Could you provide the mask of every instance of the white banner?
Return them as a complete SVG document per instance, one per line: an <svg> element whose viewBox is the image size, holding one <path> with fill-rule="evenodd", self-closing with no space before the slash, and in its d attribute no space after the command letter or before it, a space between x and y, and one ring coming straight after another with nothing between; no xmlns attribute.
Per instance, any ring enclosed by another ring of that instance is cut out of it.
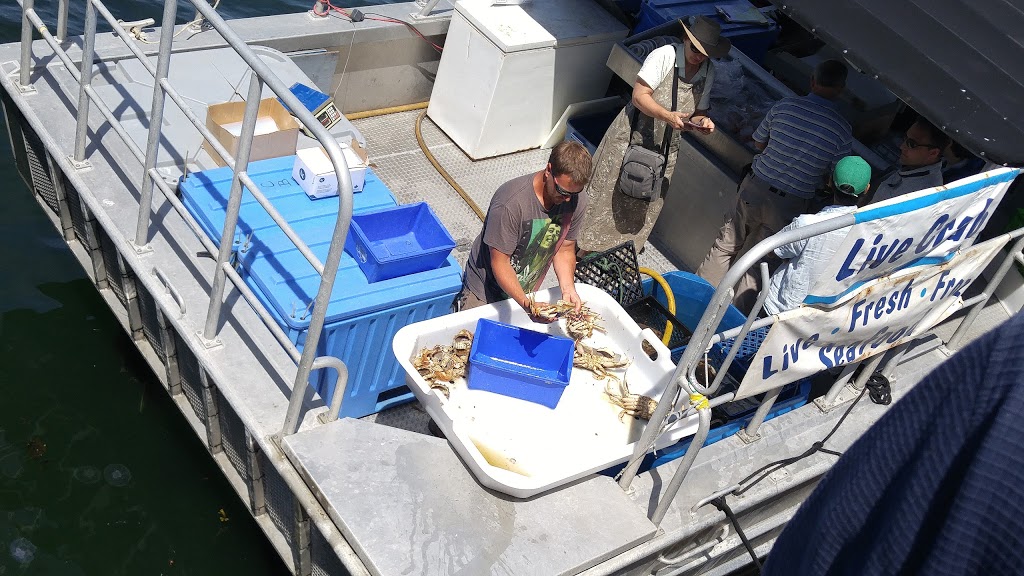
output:
<svg viewBox="0 0 1024 576"><path fill-rule="evenodd" d="M864 287L841 305L831 309L803 306L780 314L754 358L737 392L737 399L749 397L817 373L825 369L858 361L885 351L929 330L959 307L961 294L982 271L1009 239L1004 235L973 247L964 249L942 264L906 269Z"/></svg>
<svg viewBox="0 0 1024 576"><path fill-rule="evenodd" d="M812 287L803 303L831 306L851 297L867 283L902 268L940 263L950 258L954 252L963 246L970 245L983 228L1020 169L1001 168L964 179L949 185L924 190L867 206L855 212L857 221L817 282Z"/></svg>

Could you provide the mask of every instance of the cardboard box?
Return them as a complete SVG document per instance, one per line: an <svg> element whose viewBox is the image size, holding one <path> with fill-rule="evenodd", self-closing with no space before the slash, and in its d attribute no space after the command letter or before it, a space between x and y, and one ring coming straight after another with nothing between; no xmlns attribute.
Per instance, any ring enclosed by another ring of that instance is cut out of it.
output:
<svg viewBox="0 0 1024 576"><path fill-rule="evenodd" d="M324 198L338 195L338 183L333 165L322 147L298 149L292 173L292 177L302 188L310 198ZM354 139L351 145L341 144L342 151L348 165L354 192L362 192L367 164L367 154Z"/></svg>
<svg viewBox="0 0 1024 576"><path fill-rule="evenodd" d="M249 160L250 162L265 159L291 155L295 153L299 129L299 124L275 98L261 100ZM233 156L237 155L239 137L246 104L245 102L229 102L208 106L206 126L215 137ZM208 141L204 141L203 147L219 166L226 166L225 162Z"/></svg>

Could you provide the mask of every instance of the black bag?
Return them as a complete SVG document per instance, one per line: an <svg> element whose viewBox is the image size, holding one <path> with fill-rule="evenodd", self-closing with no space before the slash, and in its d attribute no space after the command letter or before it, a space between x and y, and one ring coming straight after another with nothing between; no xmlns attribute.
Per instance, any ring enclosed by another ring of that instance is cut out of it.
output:
<svg viewBox="0 0 1024 576"><path fill-rule="evenodd" d="M651 201L660 195L666 169L673 128L666 124L661 151L653 151L640 144L630 144L625 152L618 177L617 188L626 195L640 200ZM677 103L678 79L681 59L679 49L677 49L677 63L673 75L671 112L675 111ZM630 127L630 139L632 136L633 126L637 124L640 111L631 103L633 111Z"/></svg>

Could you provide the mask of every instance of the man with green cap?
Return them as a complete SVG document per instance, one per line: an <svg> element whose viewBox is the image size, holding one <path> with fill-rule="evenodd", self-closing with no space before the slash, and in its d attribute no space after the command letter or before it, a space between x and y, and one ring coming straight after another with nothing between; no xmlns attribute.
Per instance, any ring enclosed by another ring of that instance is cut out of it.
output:
<svg viewBox="0 0 1024 576"><path fill-rule="evenodd" d="M825 266L831 259L849 231L848 227L804 239L776 248L774 253L785 262L772 274L764 308L770 314L777 314L797 307L801 304ZM858 156L846 156L836 164L831 178L832 202L816 214L801 215L795 218L783 231L799 228L855 211L860 196L870 187L871 169L865 160Z"/></svg>

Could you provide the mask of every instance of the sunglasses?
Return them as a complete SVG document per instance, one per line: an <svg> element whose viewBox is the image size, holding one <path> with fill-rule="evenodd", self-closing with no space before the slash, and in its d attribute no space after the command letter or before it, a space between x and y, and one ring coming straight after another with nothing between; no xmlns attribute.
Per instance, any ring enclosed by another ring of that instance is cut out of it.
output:
<svg viewBox="0 0 1024 576"><path fill-rule="evenodd" d="M912 150L921 147L931 148L935 149L939 149L939 147L933 144L923 143L917 141L909 137L905 136L903 141L907 148Z"/></svg>
<svg viewBox="0 0 1024 576"><path fill-rule="evenodd" d="M560 186L552 176L552 182L554 186L556 192L564 198L570 199L577 194L576 193L570 192Z"/></svg>

